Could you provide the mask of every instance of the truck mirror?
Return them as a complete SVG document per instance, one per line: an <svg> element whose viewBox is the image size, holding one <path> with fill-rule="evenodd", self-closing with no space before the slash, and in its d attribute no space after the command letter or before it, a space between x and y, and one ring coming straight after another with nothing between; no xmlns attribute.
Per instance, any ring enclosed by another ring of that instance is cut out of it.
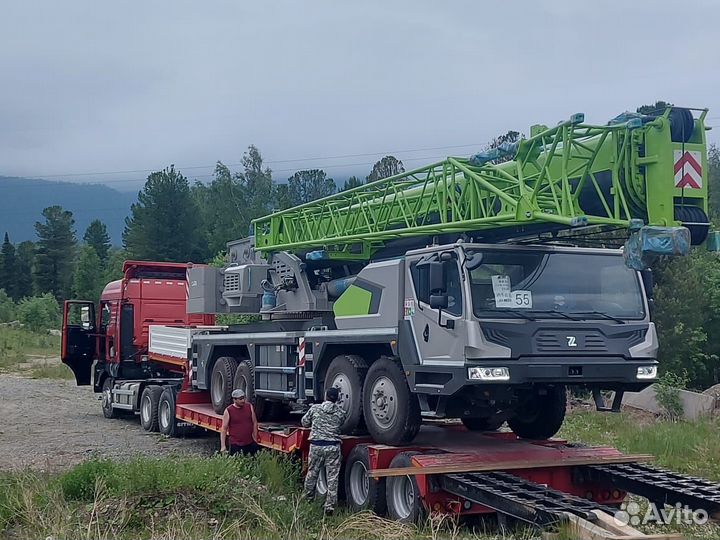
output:
<svg viewBox="0 0 720 540"><path fill-rule="evenodd" d="M653 294L654 284L654 277L652 271L649 269L645 269L640 272L643 283L648 300L652 300L654 296Z"/></svg>
<svg viewBox="0 0 720 540"><path fill-rule="evenodd" d="M445 292L446 283L445 268L445 263L437 261L428 262L429 266L429 291L431 294L437 292Z"/></svg>
<svg viewBox="0 0 720 540"><path fill-rule="evenodd" d="M430 295L430 307L433 309L447 309L449 302L449 298L447 294L443 294L439 295Z"/></svg>
<svg viewBox="0 0 720 540"><path fill-rule="evenodd" d="M80 318L81 324L84 329L94 329L95 324L94 317L94 307L90 305L81 306L80 313Z"/></svg>
<svg viewBox="0 0 720 540"><path fill-rule="evenodd" d="M465 267L470 271L474 270L478 268L482 265L483 259L483 253L479 252L472 252L467 254L468 256L466 260Z"/></svg>

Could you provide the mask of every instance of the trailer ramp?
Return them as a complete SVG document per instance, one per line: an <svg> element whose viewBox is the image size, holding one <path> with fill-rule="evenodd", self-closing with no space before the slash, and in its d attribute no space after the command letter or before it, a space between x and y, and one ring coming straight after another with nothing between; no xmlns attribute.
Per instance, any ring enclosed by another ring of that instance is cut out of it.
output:
<svg viewBox="0 0 720 540"><path fill-rule="evenodd" d="M672 540L683 539L681 535L673 534L647 535L631 527L616 522L613 517L616 509L585 499L503 472L487 472L483 473L447 474L439 476L440 487L446 491L470 501L491 508L501 515L511 517L541 528L567 523L574 537L580 540ZM552 538L552 533L546 533L544 537Z"/></svg>
<svg viewBox="0 0 720 540"><path fill-rule="evenodd" d="M639 463L628 463L630 464L592 465L585 467L581 474L588 473L589 478L612 485L619 489L644 497L662 508L666 504L672 506L677 504L686 505L693 509L702 509L708 512L709 517L720 518L720 484L709 481L705 479L684 475Z"/></svg>

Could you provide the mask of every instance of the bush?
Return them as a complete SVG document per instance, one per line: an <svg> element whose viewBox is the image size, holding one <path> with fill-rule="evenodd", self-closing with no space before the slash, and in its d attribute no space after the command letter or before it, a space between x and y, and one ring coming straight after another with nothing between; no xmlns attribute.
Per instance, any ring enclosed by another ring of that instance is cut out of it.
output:
<svg viewBox="0 0 720 540"><path fill-rule="evenodd" d="M52 328L57 328L61 325L60 316L60 308L58 303L52 294L47 293L40 296L32 297L23 299L18 306L17 312L19 320L30 329L36 331L40 331Z"/></svg>
<svg viewBox="0 0 720 540"><path fill-rule="evenodd" d="M4 289L0 289L0 323L6 322L10 322L14 320L16 315L16 306L12 299L8 296Z"/></svg>
<svg viewBox="0 0 720 540"><path fill-rule="evenodd" d="M664 409L666 416L673 420L681 419L684 415L684 410L682 401L680 395L680 390L685 389L688 381L688 377L686 371L679 375L669 371L660 376L655 386L656 400L660 406Z"/></svg>

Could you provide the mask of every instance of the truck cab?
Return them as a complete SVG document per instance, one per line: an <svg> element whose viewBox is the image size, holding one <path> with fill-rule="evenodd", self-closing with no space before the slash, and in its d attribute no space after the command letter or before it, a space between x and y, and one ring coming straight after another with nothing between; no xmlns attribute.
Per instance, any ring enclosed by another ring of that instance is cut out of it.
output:
<svg viewBox="0 0 720 540"><path fill-rule="evenodd" d="M92 383L96 392L101 392L106 380L123 379L143 379L148 377L182 374L182 368L172 364L148 363L149 325L214 325L214 315L204 314L187 315L187 270L192 264L131 261L126 261L123 266L123 278L107 284L102 293L98 304L84 300L69 300L64 303L61 360L72 369L78 385L88 385Z"/></svg>

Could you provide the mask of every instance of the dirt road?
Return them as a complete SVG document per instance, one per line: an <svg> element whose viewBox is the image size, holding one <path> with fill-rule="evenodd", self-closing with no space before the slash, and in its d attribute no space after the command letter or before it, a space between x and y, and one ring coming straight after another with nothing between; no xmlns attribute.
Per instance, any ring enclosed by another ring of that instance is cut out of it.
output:
<svg viewBox="0 0 720 540"><path fill-rule="evenodd" d="M172 454L210 455L219 448L217 434L199 435L184 439L168 439L159 434L146 432L141 428L137 416L110 420L103 417L100 404L91 387L77 387L73 381L49 379L34 379L2 374L0 380L0 471L30 467L37 470L55 470L67 467L92 457L129 458L140 456L160 456Z"/></svg>

